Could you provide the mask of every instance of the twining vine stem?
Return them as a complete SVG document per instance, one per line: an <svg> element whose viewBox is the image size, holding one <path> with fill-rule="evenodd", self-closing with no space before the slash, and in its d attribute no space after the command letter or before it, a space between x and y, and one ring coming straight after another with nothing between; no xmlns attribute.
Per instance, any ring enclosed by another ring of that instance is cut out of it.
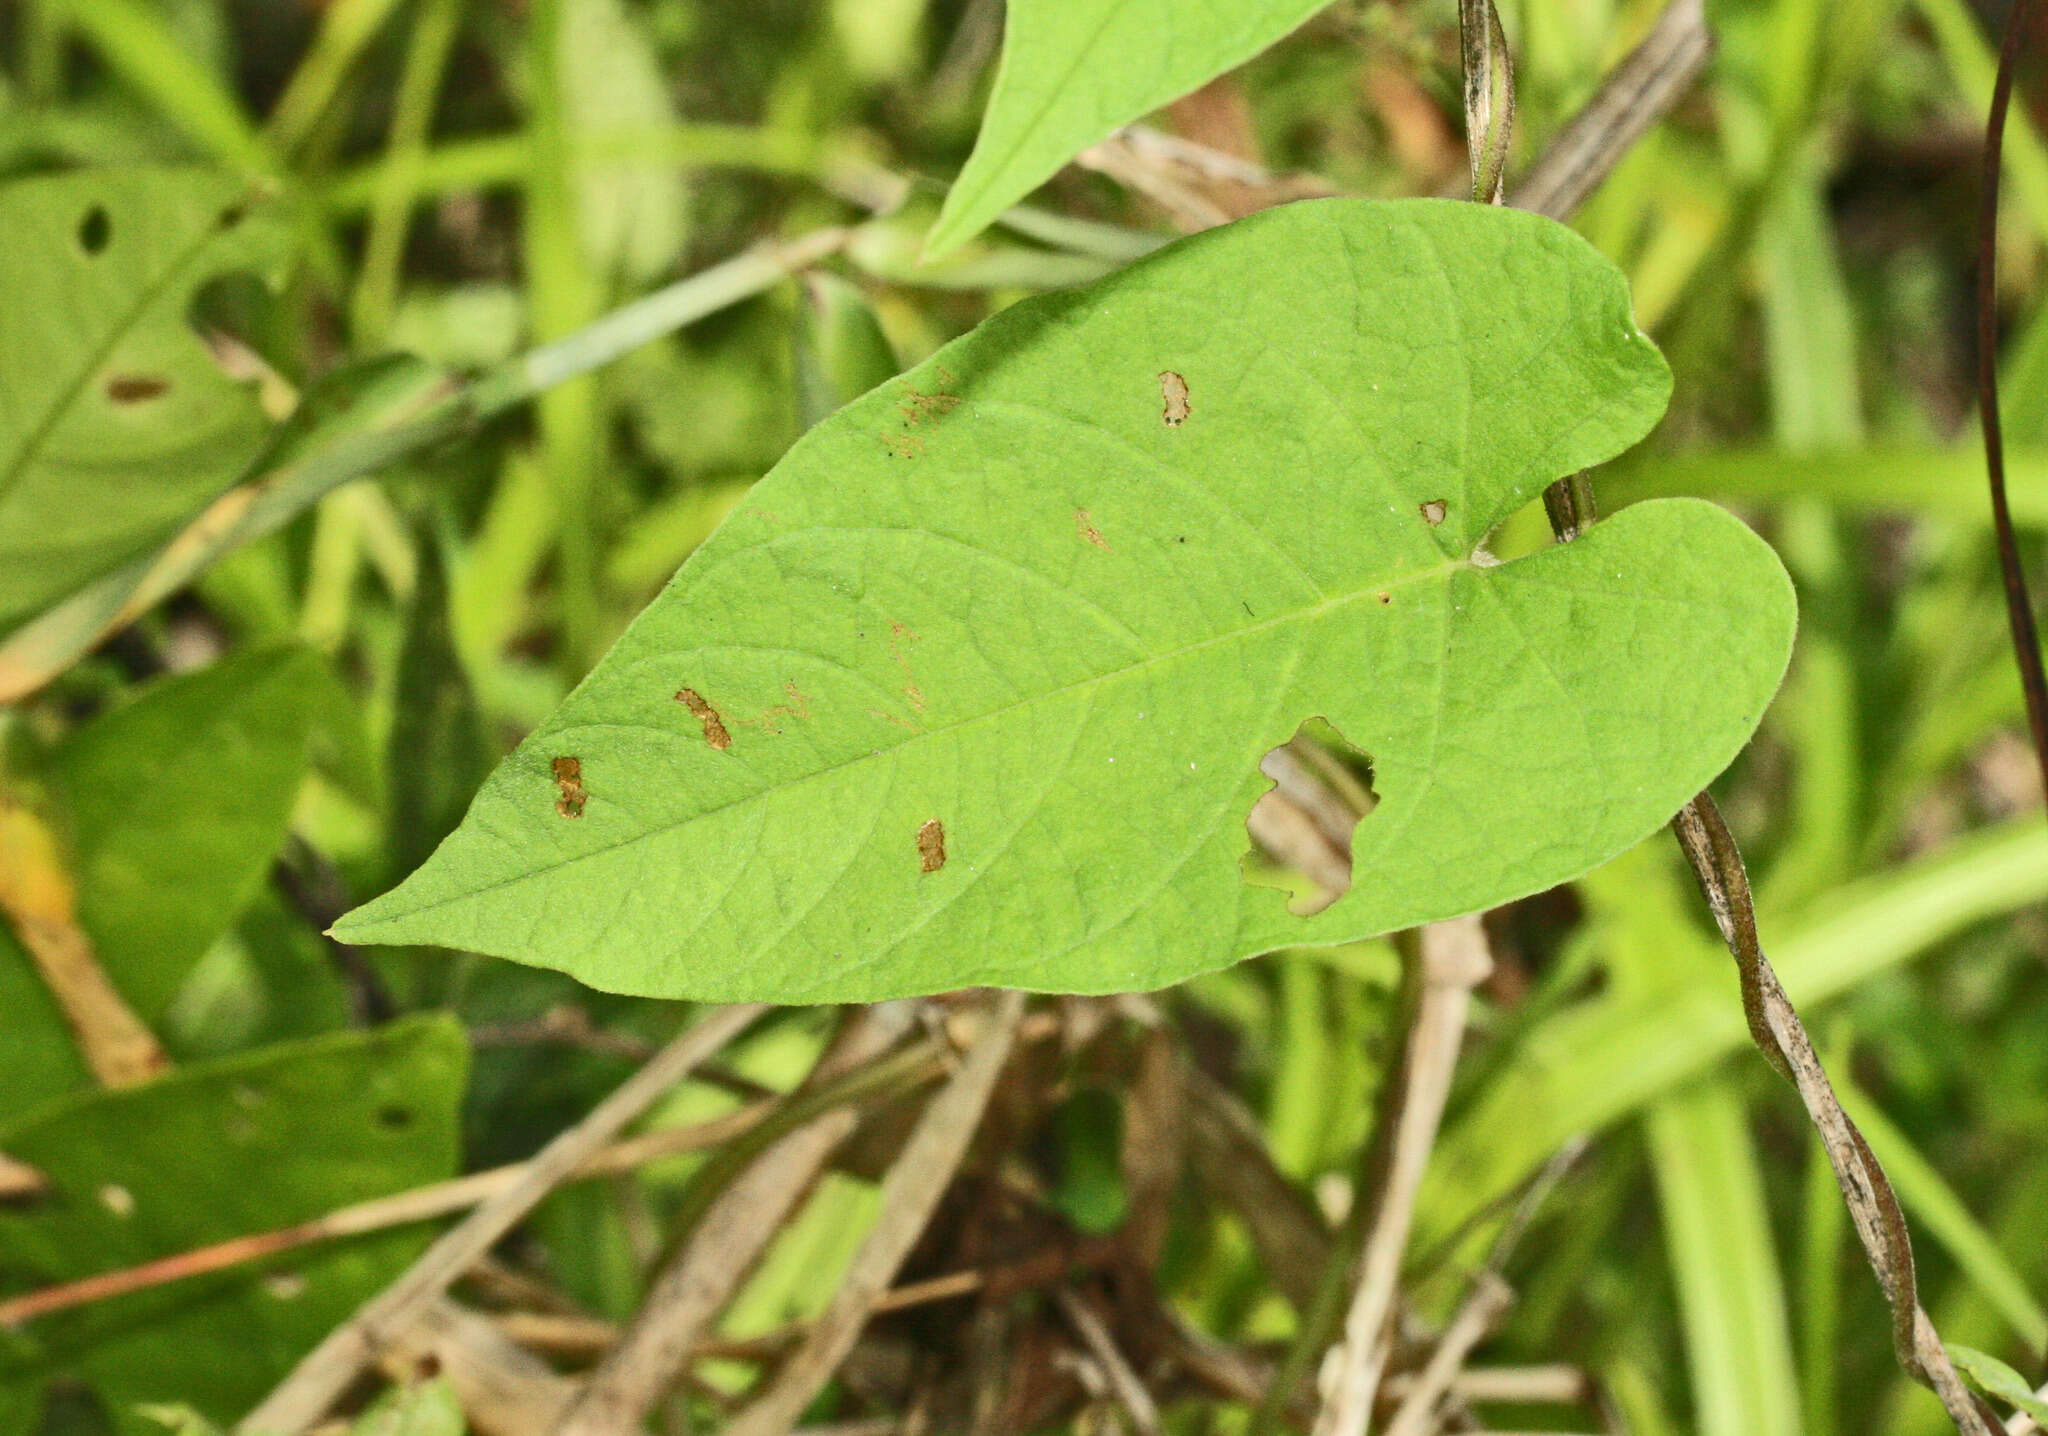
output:
<svg viewBox="0 0 2048 1436"><path fill-rule="evenodd" d="M1899 1202L1874 1155L1843 1108L1801 1022L1761 946L1756 916L1742 855L1710 794L1703 791L1681 809L1671 825L1727 946L1736 962L1750 1033L1768 1062L1795 1085L1822 1140L1867 1257L1891 1309L1895 1354L1905 1372L1937 1393L1956 1428L1968 1436L2004 1435L2002 1423L1966 1388L1918 1299L1909 1232ZM1506 90L1505 113L1512 115L1512 74L1492 0L1461 0L1468 140L1477 200L1499 203L1497 156L1507 143L1498 119ZM1551 485L1544 493L1545 511L1558 542L1574 541L1597 517L1588 475L1579 472ZM1993 137L2010 87L2011 29L1998 99L1994 101ZM2048 706L2035 712L2037 741L2048 742ZM1996 431L1995 402L1986 405L1987 435ZM1994 495L2002 510L2003 492L1994 456ZM1469 68L1477 63L1497 67L1494 74L1475 76ZM2001 533L2002 550L2010 545L2009 523ZM2008 567L2008 592L2012 591L2015 569ZM2044 777L2048 777L2048 747L2044 747ZM1481 184L1494 177L1491 194Z"/></svg>
<svg viewBox="0 0 2048 1436"><path fill-rule="evenodd" d="M2028 8L2027 0L2013 0L2006 19L1986 131L1978 226L1977 291L1977 387L1992 510L2011 637L2020 673L2031 735L2044 786L2048 792L2048 674L2044 674L2040 642L2008 502L1996 374L1997 322L1997 222L2003 135Z"/></svg>

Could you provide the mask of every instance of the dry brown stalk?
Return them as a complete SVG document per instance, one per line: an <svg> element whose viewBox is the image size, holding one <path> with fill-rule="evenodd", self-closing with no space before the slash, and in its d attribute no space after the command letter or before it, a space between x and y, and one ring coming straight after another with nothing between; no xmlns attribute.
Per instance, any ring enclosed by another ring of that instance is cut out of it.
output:
<svg viewBox="0 0 2048 1436"><path fill-rule="evenodd" d="M435 1242L404 1275L316 1346L236 1429L248 1436L295 1436L320 1419L368 1363L537 1204L671 1088L767 1010L762 1004L721 1007L680 1035L579 1122L556 1137L525 1165L519 1180L491 1197Z"/></svg>
<svg viewBox="0 0 2048 1436"><path fill-rule="evenodd" d="M1492 1271L1481 1271L1473 1289L1439 1339L1427 1363L1408 1388L1384 1436L1427 1436L1435 1429L1439 1402L1454 1389L1457 1377L1473 1349L1488 1334L1513 1303L1513 1291Z"/></svg>
<svg viewBox="0 0 2048 1436"><path fill-rule="evenodd" d="M1373 1220L1361 1254L1355 1294L1346 1316L1341 1340L1329 1351L1321 1376L1322 1404L1314 1429L1315 1436L1364 1436L1388 1353L1388 1334L1401 1267L1424 1170L1434 1144L1461 1045L1472 990L1492 969L1484 928L1476 914L1422 928L1413 1017L1391 1091L1395 1116L1384 1171L1373 1194Z"/></svg>
<svg viewBox="0 0 2048 1436"><path fill-rule="evenodd" d="M742 1410L725 1429L725 1436L784 1436L846 1356L932 1214L965 1154L1009 1053L1026 1002L1022 993L1004 992L990 1004L988 1026L945 1087L931 1100L881 1185L879 1218L856 1254L838 1292L803 1343L761 1395Z"/></svg>
<svg viewBox="0 0 2048 1436"><path fill-rule="evenodd" d="M1157 1436L1159 1429L1159 1410L1151 1395L1117 1345L1106 1324L1086 1300L1070 1288L1062 1287L1056 1293L1057 1304L1102 1370L1111 1391L1130 1419L1139 1436Z"/></svg>

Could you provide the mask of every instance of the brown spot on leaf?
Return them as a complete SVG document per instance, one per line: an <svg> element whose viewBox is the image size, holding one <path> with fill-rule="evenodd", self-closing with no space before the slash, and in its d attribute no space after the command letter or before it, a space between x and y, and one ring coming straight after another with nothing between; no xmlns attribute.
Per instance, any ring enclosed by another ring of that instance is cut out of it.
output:
<svg viewBox="0 0 2048 1436"><path fill-rule="evenodd" d="M134 404L160 397L170 391L171 385L169 379L156 375L118 375L108 378L106 389L108 397L117 404Z"/></svg>
<svg viewBox="0 0 2048 1436"><path fill-rule="evenodd" d="M881 439L885 447L894 458L912 459L922 457L924 450L924 443L921 437L904 434L884 434Z"/></svg>
<svg viewBox="0 0 2048 1436"><path fill-rule="evenodd" d="M1163 421L1169 427L1178 427L1185 423L1191 412L1189 386L1184 377L1177 372L1169 370L1158 374L1164 406Z"/></svg>
<svg viewBox="0 0 2048 1436"><path fill-rule="evenodd" d="M1087 509L1075 509L1075 519L1078 536L1084 541L1105 552L1110 551L1110 546L1093 522Z"/></svg>
<svg viewBox="0 0 2048 1436"><path fill-rule="evenodd" d="M561 817L573 819L582 817L587 798L587 794L582 784L582 772L580 758L573 756L557 756L551 762L551 772L560 792L555 809Z"/></svg>
<svg viewBox="0 0 2048 1436"><path fill-rule="evenodd" d="M1424 502L1419 507L1424 520L1432 527L1440 526L1446 518L1448 505L1446 500L1438 499Z"/></svg>
<svg viewBox="0 0 2048 1436"><path fill-rule="evenodd" d="M741 717L734 720L737 724L758 729L773 735L782 734L781 719L804 720L811 716L808 705L808 698L794 682L785 682L784 692L787 702L766 707L758 717Z"/></svg>
<svg viewBox="0 0 2048 1436"><path fill-rule="evenodd" d="M897 406L906 426L914 427L927 422L935 422L953 410L961 401L960 396L945 391L943 386L952 384L952 375L943 369L938 374L942 386L941 391L927 394L912 386L905 386L904 402Z"/></svg>
<svg viewBox="0 0 2048 1436"><path fill-rule="evenodd" d="M935 817L922 824L916 833L916 844L922 873L931 873L942 869L947 860L944 827Z"/></svg>
<svg viewBox="0 0 2048 1436"><path fill-rule="evenodd" d="M1377 594L1379 602L1384 605L1390 605L1392 602L1392 596L1390 592L1382 591Z"/></svg>
<svg viewBox="0 0 2048 1436"><path fill-rule="evenodd" d="M717 709L693 689L686 687L676 693L675 700L684 704L687 709L700 720L706 742L715 749L722 751L731 748L731 737Z"/></svg>

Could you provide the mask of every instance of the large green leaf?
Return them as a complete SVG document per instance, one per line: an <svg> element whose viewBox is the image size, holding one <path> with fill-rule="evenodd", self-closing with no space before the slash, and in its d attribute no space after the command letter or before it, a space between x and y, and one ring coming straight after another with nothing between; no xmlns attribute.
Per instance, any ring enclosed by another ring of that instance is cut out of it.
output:
<svg viewBox="0 0 2048 1436"><path fill-rule="evenodd" d="M467 1047L455 1022L438 1017L406 1020L371 1032L341 1034L185 1069L137 1088L78 1094L0 1128L0 1149L40 1169L51 1182L51 1194L25 1209L0 1211L0 1287L10 1295L312 1218L334 1207L445 1178L454 1172ZM215 1421L236 1418L288 1370L293 1361L395 1275L426 1239L419 1231L399 1231L300 1250L262 1264L163 1286L33 1321L13 1347L0 1347L0 1390L32 1389L56 1374L82 1379L113 1406L149 1401L186 1401Z"/></svg>
<svg viewBox="0 0 2048 1436"><path fill-rule="evenodd" d="M1022 303L812 430L689 562L589 678L487 783L462 826L409 881L342 920L347 941L443 943L561 968L600 988L701 997L841 1001L980 984L1086 992L1159 986L1278 945L1342 941L1486 906L1574 877L1650 832L1729 761L1757 722L1785 666L1794 623L1790 586L1770 550L1723 510L1687 499L1636 505L1573 544L1499 566L1480 547L1486 532L1558 475L1607 458L1644 433L1663 408L1668 371L1632 322L1622 277L1575 234L1532 215L1448 202L1294 204L1188 240L1095 285ZM1316 715L1372 755L1380 804L1357 829L1352 890L1312 919L1239 876L1261 756Z"/></svg>
<svg viewBox="0 0 2048 1436"><path fill-rule="evenodd" d="M254 649L198 672L167 679L77 732L52 756L51 778L62 795L79 893L79 917L115 985L147 1022L159 1018L192 966L246 906L277 852L307 763L313 704L322 689L319 657L305 648Z"/></svg>
<svg viewBox="0 0 2048 1436"><path fill-rule="evenodd" d="M1243 0L1187 6L1167 0L1009 0L1000 66L976 145L927 241L927 253L935 258L975 235L1090 144L1265 50L1325 6L1329 0Z"/></svg>
<svg viewBox="0 0 2048 1436"><path fill-rule="evenodd" d="M0 188L0 290L13 298L0 309L0 633L88 581L158 544L230 484L256 455L270 428L250 385L226 374L188 322L193 299L208 282L239 272L275 273L290 233L254 203L246 180L184 169L86 170L19 181Z"/></svg>

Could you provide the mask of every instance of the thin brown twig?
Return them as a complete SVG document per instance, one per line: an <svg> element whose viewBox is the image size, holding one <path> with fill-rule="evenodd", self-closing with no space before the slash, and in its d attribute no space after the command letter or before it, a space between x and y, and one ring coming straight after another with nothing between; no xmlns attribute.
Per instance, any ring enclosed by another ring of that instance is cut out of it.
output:
<svg viewBox="0 0 2048 1436"><path fill-rule="evenodd" d="M837 1293L804 1342L762 1394L743 1409L725 1429L724 1436L784 1436L844 1359L916 1240L920 1236L964 1156L1009 1053L1026 1000L1022 993L1004 992L991 1004L989 1025L946 1086L930 1102L881 1184L879 1219L857 1251Z"/></svg>
<svg viewBox="0 0 2048 1436"><path fill-rule="evenodd" d="M680 1035L579 1122L553 1139L525 1167L519 1181L491 1197L435 1242L405 1274L317 1345L236 1429L246 1436L295 1436L320 1419L381 1348L552 1191L680 1080L768 1010L762 1004L722 1007Z"/></svg>
<svg viewBox="0 0 2048 1436"><path fill-rule="evenodd" d="M1322 1404L1314 1429L1315 1436L1362 1436L1370 1416L1388 1353L1387 1337L1417 1195L1437 1133L1461 1046L1472 990L1492 968L1484 929L1477 914L1430 925L1421 931L1418 981L1413 1020L1394 1081L1395 1114L1384 1174L1374 1194L1373 1222L1361 1254L1355 1295L1345 1318L1342 1340L1330 1352L1323 1369Z"/></svg>
<svg viewBox="0 0 2048 1436"><path fill-rule="evenodd" d="M1120 1349L1103 1319L1084 1298L1070 1288L1061 1286L1055 1294L1056 1302L1102 1370L1111 1391L1130 1419L1139 1436L1156 1436L1160 1429L1159 1410L1157 1404Z"/></svg>
<svg viewBox="0 0 2048 1436"><path fill-rule="evenodd" d="M1474 1287L1439 1339L1427 1363L1407 1391L1386 1430L1385 1436L1427 1436L1433 1428L1439 1402L1450 1393L1472 1350L1485 1338L1513 1303L1514 1294L1505 1282L1492 1271L1481 1271Z"/></svg>
<svg viewBox="0 0 2048 1436"><path fill-rule="evenodd" d="M1977 386L1991 502L2010 634L2020 675L2031 737L2044 788L2048 794L2048 673L2044 673L2040 640L2008 500L1997 379L1997 223L2003 134L2029 7L2027 0L2014 0L2007 13L1985 138L1978 235L1977 284Z"/></svg>

